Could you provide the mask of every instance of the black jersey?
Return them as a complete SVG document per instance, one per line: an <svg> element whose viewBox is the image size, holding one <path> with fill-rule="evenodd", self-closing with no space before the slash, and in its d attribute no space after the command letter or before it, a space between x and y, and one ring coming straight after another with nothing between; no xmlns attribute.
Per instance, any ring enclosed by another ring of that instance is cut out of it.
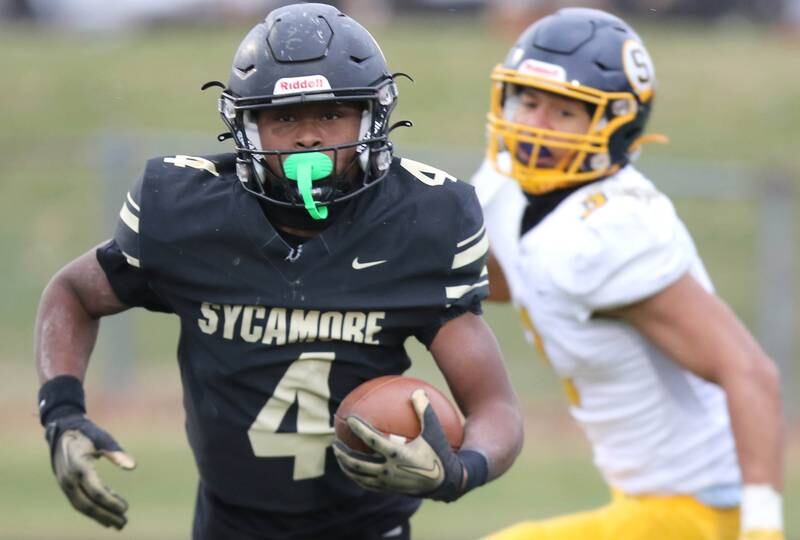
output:
<svg viewBox="0 0 800 540"><path fill-rule="evenodd" d="M364 381L382 375L403 373L410 365L403 343L412 334L428 346L443 323L467 311L480 312L480 300L489 292L485 261L488 245L480 209L472 187L436 169L411 160L394 158L388 177L346 206L327 229L299 246L288 245L268 221L256 198L244 190L236 175L233 154L205 157L176 156L149 160L143 177L126 196L113 242L98 251L98 258L119 298L127 304L177 314L181 322L178 355L184 391L187 433L204 486L224 503L258 511L297 514L343 507L349 499L379 509L394 499L414 509L417 502L389 494L367 494L342 474L332 454L333 413L347 393Z"/></svg>

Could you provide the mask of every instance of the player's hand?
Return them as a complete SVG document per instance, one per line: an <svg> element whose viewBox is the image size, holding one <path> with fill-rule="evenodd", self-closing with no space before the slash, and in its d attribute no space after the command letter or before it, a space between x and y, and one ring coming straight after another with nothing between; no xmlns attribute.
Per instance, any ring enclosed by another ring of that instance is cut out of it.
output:
<svg viewBox="0 0 800 540"><path fill-rule="evenodd" d="M459 457L452 449L424 390L418 389L412 393L411 400L422 427L420 436L407 443L384 435L360 418L353 416L346 418L349 428L376 453L366 454L353 450L340 441L334 441L333 450L342 469L355 482L368 489L394 492L452 502L465 492L465 481L464 466Z"/></svg>
<svg viewBox="0 0 800 540"><path fill-rule="evenodd" d="M55 419L47 423L45 435L50 446L52 467L61 488L74 508L105 526L122 529L127 521L125 514L129 505L125 500L102 482L95 468L95 460L102 456L123 469L128 470L135 468L135 463L131 456L125 453L113 437L83 415L75 414Z"/></svg>

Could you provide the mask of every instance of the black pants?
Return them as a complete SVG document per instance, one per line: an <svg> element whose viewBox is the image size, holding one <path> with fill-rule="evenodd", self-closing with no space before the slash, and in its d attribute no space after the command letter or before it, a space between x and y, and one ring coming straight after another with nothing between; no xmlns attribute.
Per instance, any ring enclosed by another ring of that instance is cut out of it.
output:
<svg viewBox="0 0 800 540"><path fill-rule="evenodd" d="M192 535L192 540L411 540L409 519L421 502L417 499L401 496L390 498L385 505L376 508L369 502L375 500L374 494L367 495L364 501L346 501L340 508L327 509L312 515L282 514L271 514L229 505L218 499L201 484L198 488Z"/></svg>

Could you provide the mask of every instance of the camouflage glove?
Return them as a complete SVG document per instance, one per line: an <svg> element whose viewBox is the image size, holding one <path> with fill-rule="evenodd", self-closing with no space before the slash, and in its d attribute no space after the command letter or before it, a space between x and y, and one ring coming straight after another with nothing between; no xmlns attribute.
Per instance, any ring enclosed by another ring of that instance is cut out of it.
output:
<svg viewBox="0 0 800 540"><path fill-rule="evenodd" d="M740 510L740 531L739 540L784 540L782 508L782 497L771 485L749 485L745 484L742 490L742 500Z"/></svg>
<svg viewBox="0 0 800 540"><path fill-rule="evenodd" d="M56 389L54 393L46 391L46 385L53 381L59 388L74 386L74 382L53 380L45 384L40 392L40 406L42 410L42 422L45 427L45 437L50 447L51 465L60 486L74 508L105 526L122 529L127 521L125 514L128 508L127 502L102 482L95 468L94 461L102 456L121 468L128 470L135 468L134 460L126 454L112 436L85 417L82 410L82 389L78 400L61 399L63 393ZM58 398L51 400L42 397L43 393Z"/></svg>
<svg viewBox="0 0 800 540"><path fill-rule="evenodd" d="M334 441L333 450L340 466L347 476L366 489L395 492L449 502L453 501L471 489L485 483L488 473L488 465L484 455L474 450L464 450L456 454L452 449L424 390L418 389L412 393L411 401L422 427L420 435L408 443L384 435L360 418L353 416L346 418L349 428L373 450L374 454L366 454L353 450L340 441Z"/></svg>

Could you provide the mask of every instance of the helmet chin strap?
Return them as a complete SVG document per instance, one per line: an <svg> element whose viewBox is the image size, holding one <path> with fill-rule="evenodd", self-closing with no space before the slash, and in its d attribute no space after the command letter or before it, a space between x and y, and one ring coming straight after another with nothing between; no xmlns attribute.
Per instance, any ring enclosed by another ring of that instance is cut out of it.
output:
<svg viewBox="0 0 800 540"><path fill-rule="evenodd" d="M372 104L368 103L362 112L362 114L359 131L359 140L366 140L369 136L372 125ZM361 168L365 172L369 170L369 166L370 148L365 145L361 145L357 147L359 164Z"/></svg>
<svg viewBox="0 0 800 540"><path fill-rule="evenodd" d="M249 143L255 150L259 151L263 150L254 111L249 110L244 112L243 117L243 123L245 130L245 134ZM258 159L252 159L253 168L256 175L256 180L262 187L266 181L266 176L264 166L260 163Z"/></svg>

